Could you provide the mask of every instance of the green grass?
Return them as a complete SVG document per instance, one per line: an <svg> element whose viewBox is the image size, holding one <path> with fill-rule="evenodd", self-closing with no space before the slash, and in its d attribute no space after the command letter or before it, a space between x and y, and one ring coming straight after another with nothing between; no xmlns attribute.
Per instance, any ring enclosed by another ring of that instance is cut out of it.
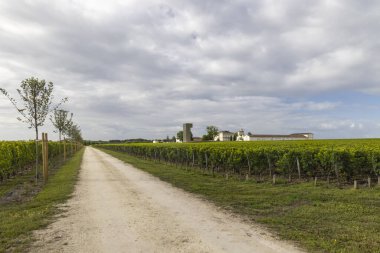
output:
<svg viewBox="0 0 380 253"><path fill-rule="evenodd" d="M380 252L380 187L355 190L351 189L341 189L331 186L322 186L314 187L313 183L281 184L272 185L271 183L256 183L252 181L243 181L233 177L227 180L219 175L214 177L197 170L187 170L168 165L147 161L113 151L103 150L107 153L136 167L152 174L184 190L198 194L220 206L237 213L241 214L249 220L263 224L272 231L284 239L292 241L311 252Z"/></svg>
<svg viewBox="0 0 380 253"><path fill-rule="evenodd" d="M76 154L67 162L50 178L48 182L40 192L29 201L21 203L13 203L0 206L0 252L16 252L25 251L30 243L32 242L32 231L43 227L50 223L54 214L58 212L57 204L61 203L68 199L73 191L80 166L84 150L84 149Z"/></svg>

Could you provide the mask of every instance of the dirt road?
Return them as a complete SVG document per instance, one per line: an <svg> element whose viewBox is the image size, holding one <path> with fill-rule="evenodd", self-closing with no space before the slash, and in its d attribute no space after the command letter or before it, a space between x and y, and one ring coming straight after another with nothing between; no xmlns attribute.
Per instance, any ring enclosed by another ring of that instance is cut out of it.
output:
<svg viewBox="0 0 380 253"><path fill-rule="evenodd" d="M31 252L193 252L261 252L298 252L297 249L286 243L273 239L267 232L255 225L249 225L237 218L194 196L157 179L96 149L87 147L84 155L80 177L73 197L66 205L67 212L60 218L46 229L34 233L38 240L32 248Z"/></svg>

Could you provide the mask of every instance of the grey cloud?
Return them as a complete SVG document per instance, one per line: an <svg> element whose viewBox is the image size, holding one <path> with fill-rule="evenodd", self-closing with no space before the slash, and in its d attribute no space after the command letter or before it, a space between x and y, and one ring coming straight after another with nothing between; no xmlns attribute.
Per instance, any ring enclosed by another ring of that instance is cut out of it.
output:
<svg viewBox="0 0 380 253"><path fill-rule="evenodd" d="M70 96L70 102L67 107L74 112L85 129L89 127L88 138L111 138L134 137L142 135L158 137L166 132L176 131L184 121L193 121L198 124L199 135L207 124L214 124L224 128L237 128L244 127L263 132L285 132L305 128L323 132L323 122L329 121L330 114L338 109L344 110L344 106L338 101L314 102L313 96L343 91L375 93L380 94L378 83L380 78L378 24L380 18L379 3L375 1L318 1L310 2L294 0L284 2L262 1L198 1L171 0L167 1L150 1L137 4L132 1L122 3L109 1L93 5L86 1L12 1L0 3L0 72L4 77L0 82L0 86L13 90L19 82L29 76L34 75L53 81L60 96ZM298 118L302 122L302 117L306 118L301 127L290 119Z"/></svg>

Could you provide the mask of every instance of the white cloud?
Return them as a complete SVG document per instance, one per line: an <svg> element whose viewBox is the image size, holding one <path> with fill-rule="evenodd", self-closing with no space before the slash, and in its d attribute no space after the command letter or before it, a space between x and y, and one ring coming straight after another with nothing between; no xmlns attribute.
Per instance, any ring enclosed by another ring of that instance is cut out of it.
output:
<svg viewBox="0 0 380 253"><path fill-rule="evenodd" d="M75 118L81 125L86 138L95 138L161 137L179 128L184 121L193 121L199 127L195 130L199 136L207 124L213 124L225 128L245 128L260 132L290 132L298 130L319 131L325 137L327 130L337 130L341 126L353 130L352 135L359 135L370 129L368 122L362 123L360 114L348 116L350 105L333 94L341 92L380 94L379 86L380 74L378 29L377 25L380 20L380 4L374 1L363 3L355 1L321 1L309 2L294 0L283 2L267 0L257 1L173 1L120 1L116 0L101 2L87 0L75 1L2 1L0 6L0 85L14 93L21 80L34 75L55 82L57 97L70 96L70 102L65 106L75 113ZM1 133L8 128L13 115L3 114L0 124ZM0 139L12 136L9 130ZM7 108L0 99L0 110Z"/></svg>

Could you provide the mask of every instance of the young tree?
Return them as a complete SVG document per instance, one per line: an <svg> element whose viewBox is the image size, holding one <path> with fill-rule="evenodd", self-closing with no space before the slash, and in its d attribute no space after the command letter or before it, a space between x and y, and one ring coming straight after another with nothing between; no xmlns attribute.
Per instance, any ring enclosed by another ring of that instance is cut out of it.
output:
<svg viewBox="0 0 380 253"><path fill-rule="evenodd" d="M44 125L45 120L50 110L53 98L52 91L53 93L53 83L51 82L46 83L46 80L40 80L37 78L32 77L22 81L20 87L17 91L23 103L23 107L19 107L16 100L10 96L10 94L4 89L0 87L0 92L4 94L11 102L20 114L22 116L17 118L18 120L28 124L30 128L34 128L36 135L35 143L36 161L36 183L38 178L38 139L39 127ZM59 105L68 100L65 98L54 108L56 109Z"/></svg>
<svg viewBox="0 0 380 253"><path fill-rule="evenodd" d="M68 127L71 126L72 119L73 113L70 114L70 117L68 111L64 110L59 110L55 109L54 112L53 116L50 117L50 119L52 123L57 130L59 134L59 140L61 143L61 137L64 132L67 131Z"/></svg>
<svg viewBox="0 0 380 253"><path fill-rule="evenodd" d="M81 131L78 125L77 125L72 122L71 122L68 127L66 132L65 133L71 140L79 142L83 142L83 137L82 139Z"/></svg>

